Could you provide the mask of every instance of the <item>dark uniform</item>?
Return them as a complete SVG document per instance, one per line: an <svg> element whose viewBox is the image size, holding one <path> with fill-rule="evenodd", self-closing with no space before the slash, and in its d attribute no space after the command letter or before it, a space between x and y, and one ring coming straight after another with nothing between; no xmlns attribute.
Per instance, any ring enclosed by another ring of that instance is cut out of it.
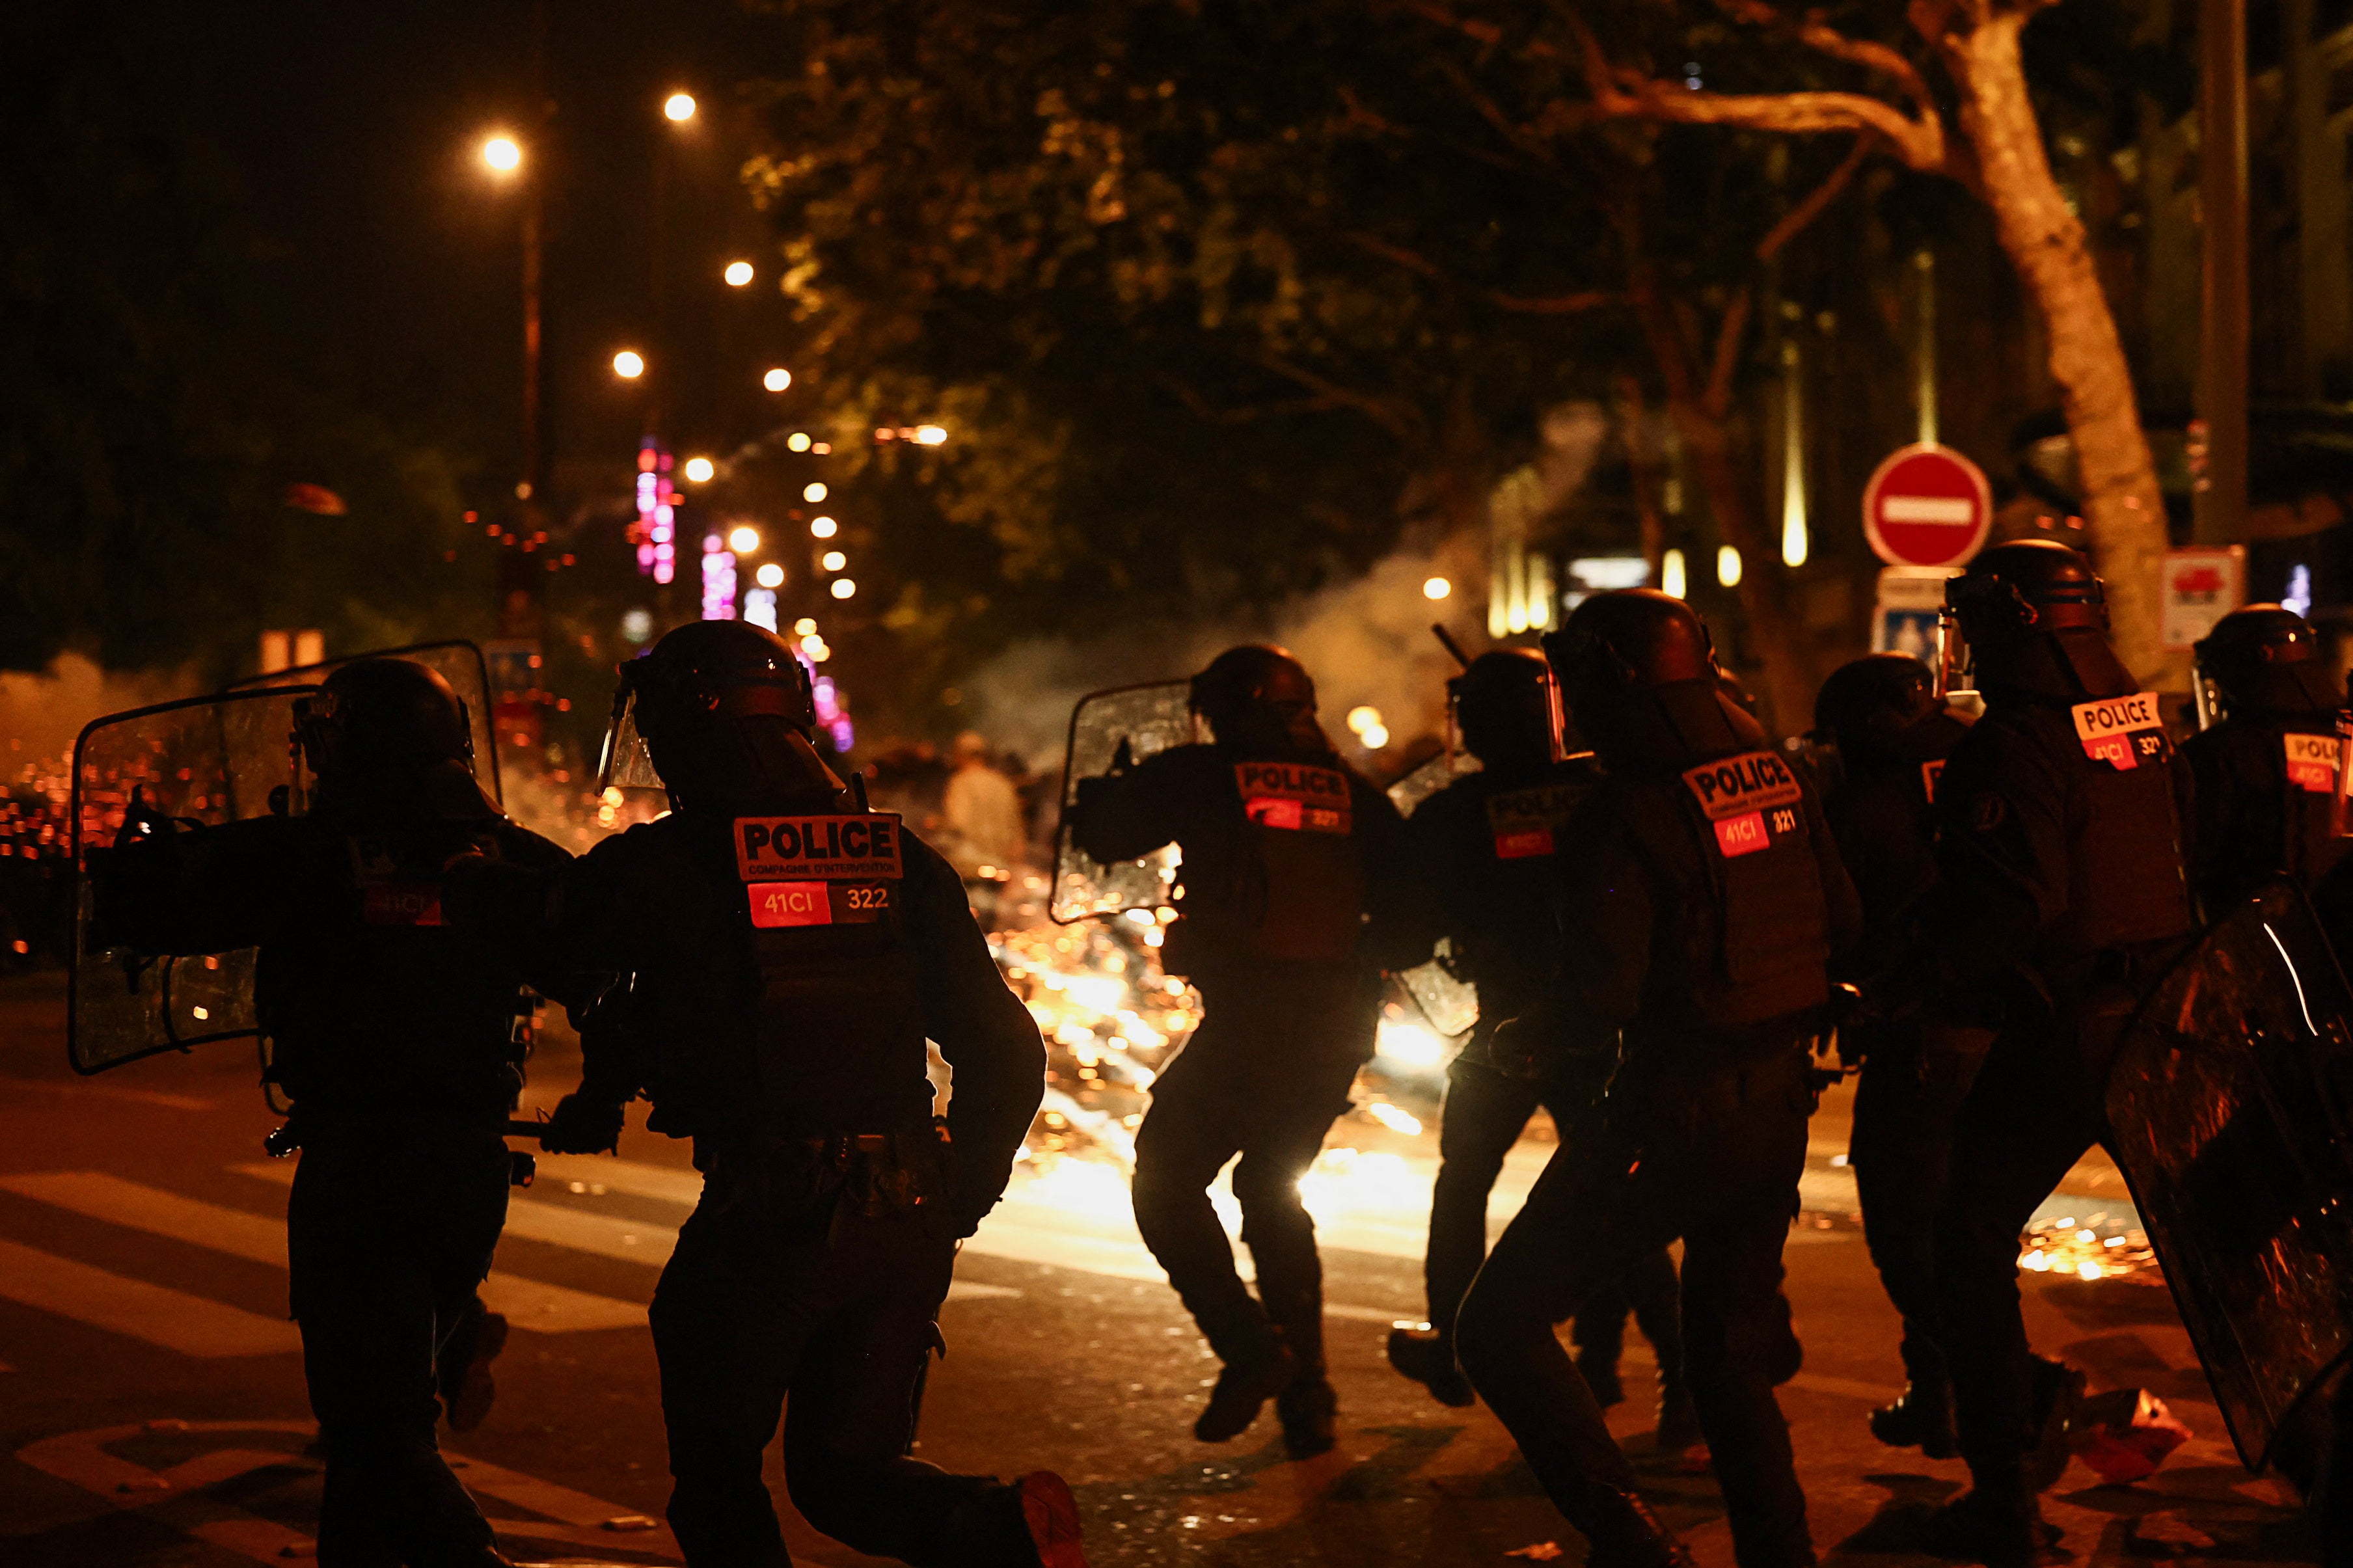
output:
<svg viewBox="0 0 2353 1568"><path fill-rule="evenodd" d="M2337 720L2343 703L2308 622L2281 605L2253 605L2226 616L2196 648L2200 675L2221 695L2222 717L2180 746L2193 785L2189 841L2191 881L2209 919L2219 919L2235 900L2272 879L2286 877L2311 893L2344 857L2347 840L2337 836L2334 808L2337 785Z"/></svg>
<svg viewBox="0 0 2353 1568"><path fill-rule="evenodd" d="M1850 1151L1870 1254L1903 1322L1902 1354L1909 1385L1900 1400L1872 1413L1871 1430L1892 1447L1919 1447L1933 1458L1955 1454L1950 1380L1937 1339L1932 1225L1943 1194L1955 1120L1983 1056L1984 1034L1936 1028L1917 1017L1847 1026L1841 1032L1841 1053L1860 1064ZM1968 719L1936 697L1930 668L1909 656L1883 653L1857 660L1832 673L1817 700L1817 725L1837 746L1840 779L1826 794L1823 810L1859 897L1864 932L1846 977L1862 980L1901 963L1919 906L1936 881L1932 808L1945 761L1968 729Z"/></svg>
<svg viewBox="0 0 2353 1568"><path fill-rule="evenodd" d="M958 1244L997 1200L1042 1092L1044 1052L1036 1026L993 965L953 868L888 814L865 812L816 757L807 672L774 636L733 622L681 627L626 671L612 755L624 766L640 732L672 800L672 814L604 842L577 862L555 898L568 973L565 998L583 1029L584 1085L559 1108L548 1145L575 1151L611 1146L624 1101L645 1091L653 1131L691 1139L705 1189L660 1279L650 1310L675 1485L668 1516L691 1564L775 1564L787 1561L761 1463L783 1417L786 1480L806 1519L860 1551L923 1564L1079 1563L1075 1512L1060 1479L1041 1471L1015 1484L948 1473L909 1457L915 1401ZM933 1122L927 1037L955 1071L944 1137Z"/></svg>
<svg viewBox="0 0 2353 1568"><path fill-rule="evenodd" d="M491 1527L437 1451L437 1353L472 1315L505 1215L512 1163L502 1132L523 1080L514 1023L528 956L494 947L446 919L443 867L460 856L543 875L569 859L565 851L506 820L471 778L470 726L462 705L438 676L406 660L361 660L332 675L301 722L319 785L313 811L166 835L93 865L103 909L142 950L190 954L259 946L256 1009L275 1050L270 1077L295 1104L290 1136L302 1150L288 1209L291 1303L327 1461L318 1551L322 1564L486 1565L500 1563Z"/></svg>
<svg viewBox="0 0 2353 1568"><path fill-rule="evenodd" d="M2057 1441L2081 1374L2060 1383L2029 1353L2016 1281L2019 1235L2038 1205L2106 1130L2103 1092L2116 1043L2139 997L2184 944L2193 922L2177 821L2177 760L2151 694L2142 693L2108 647L2103 588L2081 555L2054 543L2027 540L1986 550L1947 588L1947 599L1968 640L1987 711L1947 761L1937 799L1939 881L1924 904L1908 977L1879 994L1926 993L1936 1023L1996 1032L1957 1122L1947 1195L1935 1228L1940 1322L1954 1384L1959 1447L1976 1485L1940 1516L1938 1530L1952 1548L1996 1564L2029 1562L2044 1543L2034 1492L2065 1460ZM1865 1011L1885 1010L1871 990Z"/></svg>
<svg viewBox="0 0 2353 1568"><path fill-rule="evenodd" d="M1106 864L1137 858L1175 841L1182 850L1177 920L1169 926L1162 960L1200 990L1205 1021L1154 1086L1152 1106L1137 1135L1133 1195L1138 1228L1226 1368L1195 1431L1205 1441L1236 1436L1274 1396L1291 1450L1302 1456L1332 1447L1335 1399L1324 1368L1321 1268L1311 1220L1296 1192L1375 1043L1378 978L1363 953L1365 913L1394 842L1398 818L1388 799L1335 755L1315 723L1313 683L1293 658L1277 649L1250 647L1224 653L1194 680L1194 707L1209 721L1217 743L1180 746L1081 787L1073 826L1078 846ZM1258 1298L1244 1286L1206 1190L1219 1170L1239 1153L1232 1184L1258 1272Z"/></svg>
<svg viewBox="0 0 2353 1568"><path fill-rule="evenodd" d="M1541 1082L1502 1071L1488 1049L1497 1025L1533 1007L1544 994L1557 956L1559 857L1571 848L1567 825L1603 777L1590 752L1560 758L1560 722L1553 681L1542 656L1524 649L1485 653L1448 686L1463 745L1482 765L1425 800L1407 821L1398 879L1379 921L1383 961L1393 969L1427 959L1440 939L1449 943L1451 971L1477 988L1481 1017L1449 1070L1425 1267L1430 1331L1393 1330L1388 1347L1392 1363L1451 1405L1473 1399L1454 1356L1455 1315L1485 1256L1487 1200L1506 1155L1539 1105L1549 1110L1564 1142L1580 1136L1615 1065L1614 1052L1561 1059ZM1676 1274L1671 1256L1662 1247L1580 1310L1571 1329L1580 1371L1605 1406L1623 1399L1617 1366L1630 1308L1658 1356L1663 1445L1681 1449L1698 1440L1683 1384Z"/></svg>
<svg viewBox="0 0 2353 1568"><path fill-rule="evenodd" d="M1613 1565L1688 1560L1635 1495L1633 1473L1552 1328L1630 1266L1679 1237L1684 1241L1682 1300L1687 1375L1729 1512L1736 1558L1745 1568L1811 1563L1805 1505L1773 1388L1788 1334L1778 1295L1782 1243L1796 1209L1814 1092L1809 1047L1823 1027L1830 954L1853 933L1853 897L1810 786L1719 688L1705 629L1682 601L1641 590L1595 595L1546 644L1566 697L1609 775L1569 830L1580 847L1564 898L1560 963L1547 999L1498 1035L1498 1059L1542 1058L1621 1045L1597 1134L1560 1149L1489 1258L1462 1308L1458 1329L1462 1364L1566 1516L1592 1541L1592 1562Z"/></svg>

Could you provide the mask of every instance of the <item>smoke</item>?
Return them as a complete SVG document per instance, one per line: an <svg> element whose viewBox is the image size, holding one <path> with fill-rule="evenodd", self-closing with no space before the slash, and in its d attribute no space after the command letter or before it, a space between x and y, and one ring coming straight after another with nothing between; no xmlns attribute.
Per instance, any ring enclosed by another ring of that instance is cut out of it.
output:
<svg viewBox="0 0 2353 1568"><path fill-rule="evenodd" d="M1050 767L1062 752L1073 705L1088 692L1129 683L1185 679L1229 646L1252 641L1274 641L1297 655L1317 681L1319 705L1326 730L1354 761L1371 762L1345 730L1344 716L1359 705L1377 709L1392 739L1382 756L1397 757L1418 737L1440 733L1444 724L1444 681L1457 668L1429 629L1440 620L1474 654L1485 642L1478 595L1467 579L1484 569L1476 549L1455 545L1392 554L1362 576L1292 600L1261 616L1219 623L1155 626L1136 635L1081 644L1060 639L1035 639L1014 645L964 681L976 721L995 743L1016 751L1034 767ZM1453 589L1443 601L1426 598L1423 584L1436 576L1448 579Z"/></svg>
<svg viewBox="0 0 2353 1568"><path fill-rule="evenodd" d="M1528 539L1583 488L1601 458L1610 419L1598 405L1577 401L1548 409L1539 424L1540 444L1527 462L1502 478L1490 494L1493 527L1460 533L1437 545L1392 553L1360 577L1296 598L1261 616L1146 626L1129 636L1081 644L1046 637L1016 644L964 681L975 722L997 743L1018 752L1032 767L1049 767L1064 747L1072 706L1086 693L1128 683L1184 679L1225 648L1248 641L1275 641L1299 657L1315 679L1324 728L1350 758L1378 772L1383 759L1400 759L1417 740L1442 733L1445 719L1444 681L1458 668L1430 631L1432 622L1443 622L1470 655L1489 647L1487 609L1491 575L1501 575L1550 599L1550 571L1533 583L1526 566ZM1381 752L1368 756L1345 731L1345 715L1360 705L1377 709L1391 740ZM1442 576L1452 587L1442 601L1425 597L1424 583Z"/></svg>
<svg viewBox="0 0 2353 1568"><path fill-rule="evenodd" d="M26 763L44 758L63 759L69 755L78 734L89 721L107 714L195 694L204 687L193 669L136 673L110 673L79 654L60 655L43 674L0 672L0 738L6 743L0 763L11 775Z"/></svg>

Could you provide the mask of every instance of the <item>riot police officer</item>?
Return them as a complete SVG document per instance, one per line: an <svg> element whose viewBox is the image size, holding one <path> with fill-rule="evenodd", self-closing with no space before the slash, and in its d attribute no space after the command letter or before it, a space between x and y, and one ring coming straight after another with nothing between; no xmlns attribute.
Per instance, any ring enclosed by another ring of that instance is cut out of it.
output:
<svg viewBox="0 0 2353 1568"><path fill-rule="evenodd" d="M1871 1413L1870 1427L1880 1441L1947 1459L1955 1454L1949 1375L1937 1340L1932 1225L1944 1189L1953 1122L1982 1057L1982 1036L1927 1027L1913 1017L1900 1022L1851 1023L1841 1031L1841 1054L1860 1066L1850 1154L1862 1205L1865 1240L1888 1295L1902 1317L1906 1390L1894 1403ZM1835 742L1839 776L1824 798L1824 813L1861 901L1864 933L1847 974L1859 980L1899 963L1917 906L1936 880L1931 808L1945 760L1968 729L1968 718L1936 696L1932 671L1916 658L1887 652L1853 660L1831 674L1816 698L1817 736Z"/></svg>
<svg viewBox="0 0 2353 1568"><path fill-rule="evenodd" d="M690 1564L781 1564L786 1558L761 1462L783 1415L786 1475L797 1508L815 1527L860 1551L925 1564L1082 1566L1075 1507L1060 1478L1038 1471L1013 1484L949 1473L909 1457L915 1400L958 1245L998 1198L1041 1096L1045 1056L1037 1027L996 970L953 868L890 814L872 812L826 767L808 739L816 722L808 672L772 632L716 620L681 626L622 671L607 776L667 787L671 813L602 843L577 862L555 895L567 1005L582 1029L584 1083L557 1107L547 1145L576 1152L612 1148L628 1100L647 1094L651 1131L691 1139L704 1186L649 1308L674 1482L668 1516ZM934 1040L955 1074L944 1127L934 1126L925 1040Z"/></svg>
<svg viewBox="0 0 2353 1568"><path fill-rule="evenodd" d="M1997 1565L2031 1562L2048 1540L2035 1494L2065 1463L2060 1438L2080 1373L2059 1383L2029 1354L2016 1282L2019 1235L2037 1206L2106 1128L2102 1096L2117 1041L2139 997L2185 942L2193 921L2177 817L2177 757L2157 707L2110 648L2103 584L2082 555L2052 542L2018 541L1985 550L1947 586L1947 602L1971 654L1986 713L1949 754L1936 799L1938 879L1919 910L1919 942L1900 981L1866 989L1866 1011L1900 1015L1904 994L1925 995L1933 1021L1993 1032L1990 1048L1957 1118L1947 1194L1934 1230L1942 1342L1953 1376L1959 1449L1972 1470L1973 1489L1941 1512L1936 1529L1948 1548Z"/></svg>
<svg viewBox="0 0 2353 1568"><path fill-rule="evenodd" d="M326 1459L318 1551L324 1568L397 1562L480 1568L501 1563L490 1525L437 1451L436 1355L480 1310L475 1299L503 1224L512 1165L501 1131L523 1081L513 1025L526 963L455 925L445 867L459 858L545 874L569 859L563 850L507 820L473 778L471 731L466 709L440 676L406 660L375 658L343 667L298 711L299 739L317 781L311 810L158 836L94 865L101 907L144 952L202 952L259 945L256 1008L275 1047L269 1076L295 1105L283 1142L301 1147L288 1210L291 1301Z"/></svg>
<svg viewBox="0 0 2353 1568"><path fill-rule="evenodd" d="M1661 593L1630 589L1588 598L1546 643L1565 697L1608 775L1571 828L1580 850L1565 887L1558 965L1546 998L1498 1033L1498 1059L1538 1061L1616 1047L1620 1059L1594 1134L1561 1147L1476 1279L1458 1321L1461 1363L1558 1506L1592 1543L1592 1561L1616 1568L1689 1560L1635 1493L1633 1473L1552 1329L1607 1280L1675 1237L1683 1237L1682 1317L1688 1379L1722 1489L1741 1568L1810 1564L1813 1555L1786 1425L1774 1397L1775 1361L1788 1331L1780 1315L1781 1247L1796 1206L1814 1092L1810 1047L1824 1027L1830 956L1853 934L1854 901L1810 784L1721 689L1707 630L1686 604Z"/></svg>
<svg viewBox="0 0 2353 1568"><path fill-rule="evenodd" d="M2310 892L2342 858L2346 841L2337 836L2333 812L2337 784L2336 720L2343 703L2333 672L2321 658L2316 632L2301 616L2278 605L2257 605L2228 614L2195 648L2199 677L2220 700L2220 719L2181 744L2193 785L2189 843L2193 885L2209 918L2219 918L2237 898L2273 878L2287 876Z"/></svg>
<svg viewBox="0 0 2353 1568"><path fill-rule="evenodd" d="M1425 800L1407 821L1395 897L1384 901L1383 957L1392 969L1426 960L1441 939L1449 944L1451 971L1477 988L1481 1018L1449 1070L1425 1267L1430 1328L1393 1330L1387 1348L1391 1363L1451 1405L1468 1405L1473 1395L1454 1355L1455 1314L1485 1255L1487 1199L1506 1154L1540 1103L1550 1111L1564 1141L1579 1135L1616 1060L1603 1052L1562 1058L1541 1083L1499 1070L1487 1048L1497 1024L1529 1008L1541 997L1557 950L1557 858L1570 849L1568 823L1602 778L1590 752L1564 758L1557 689L1544 658L1532 650L1499 649L1479 656L1448 687L1461 743L1482 765ZM1605 1407L1623 1398L1616 1368L1629 1305L1657 1354L1661 1390L1660 1446L1680 1451L1699 1440L1683 1379L1675 1268L1663 1247L1636 1262L1620 1289L1605 1290L1578 1313L1571 1333L1580 1371Z"/></svg>
<svg viewBox="0 0 2353 1568"><path fill-rule="evenodd" d="M1303 1457L1332 1447L1336 1401L1324 1372L1321 1278L1313 1224L1296 1191L1374 1044L1378 980L1364 950L1366 912L1393 846L1398 817L1386 796L1343 762L1317 723L1314 683L1296 659L1278 647L1250 644L1223 652L1192 680L1191 707L1209 725L1214 742L1176 747L1082 786L1072 820L1076 843L1098 861L1124 862L1175 842L1182 848L1178 910L1162 952L1170 973L1187 974L1202 994L1206 1019L1154 1086L1152 1105L1137 1135L1133 1195L1139 1230L1224 1366L1194 1432L1203 1441L1227 1441L1247 1428L1272 1397L1290 1451ZM1258 1299L1244 1287L1206 1188L1238 1152L1232 1183L1258 1271Z"/></svg>

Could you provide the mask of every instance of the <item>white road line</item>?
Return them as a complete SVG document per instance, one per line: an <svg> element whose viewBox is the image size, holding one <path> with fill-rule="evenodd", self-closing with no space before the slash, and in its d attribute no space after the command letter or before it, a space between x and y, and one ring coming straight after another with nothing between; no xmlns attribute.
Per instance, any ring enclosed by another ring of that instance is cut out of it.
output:
<svg viewBox="0 0 2353 1568"><path fill-rule="evenodd" d="M556 1247L656 1268L668 1263L679 1237L675 1227L610 1215L570 1205L538 1200L517 1194L511 1202L504 1233ZM503 1306L492 1294L503 1277L494 1273L483 1294L486 1304L507 1314L515 1325L558 1332L563 1326L542 1321L532 1309ZM1018 1296L1018 1289L954 1280L947 1298L950 1301ZM232 1167L239 1173L276 1182L290 1183L293 1174L287 1163L244 1163ZM643 1305L628 1308L626 1320L584 1326L607 1327L643 1321ZM506 1287L545 1291L559 1289L504 1277ZM590 1297L591 1301L608 1301L608 1298ZM629 1192L632 1188L613 1186L611 1190ZM0 1186L13 1179L0 1177Z"/></svg>
<svg viewBox="0 0 2353 1568"><path fill-rule="evenodd" d="M283 1269L288 1266L284 1221L133 1183L106 1172L12 1173L0 1176L0 1188L89 1217L180 1240L201 1247ZM542 1332L566 1332L637 1326L644 1321L643 1305L494 1272L481 1289L485 1303L518 1326Z"/></svg>
<svg viewBox="0 0 2353 1568"><path fill-rule="evenodd" d="M0 1239L0 1296L42 1311L63 1316L200 1359L289 1353L299 1349L299 1332L290 1321L269 1318Z"/></svg>

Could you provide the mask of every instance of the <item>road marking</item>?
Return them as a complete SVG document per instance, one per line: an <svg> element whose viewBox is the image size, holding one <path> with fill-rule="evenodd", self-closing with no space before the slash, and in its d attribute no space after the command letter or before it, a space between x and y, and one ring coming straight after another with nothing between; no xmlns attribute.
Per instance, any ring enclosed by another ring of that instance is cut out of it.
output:
<svg viewBox="0 0 2353 1568"><path fill-rule="evenodd" d="M584 1208L517 1195L511 1202L504 1233L564 1248L657 1268L669 1262L680 1234L675 1227L609 1215ZM491 1286L484 1287L485 1303L507 1314L517 1326L560 1332L565 1326L542 1320L531 1307L509 1308L493 1300ZM957 1280L951 1282L948 1301L1020 1296L1018 1289ZM280 1183L290 1183L293 1172L281 1162L233 1166L239 1173ZM626 1317L616 1321L577 1325L586 1327L608 1327L644 1322L643 1303L626 1307ZM493 1285L504 1279L507 1288L554 1292L558 1288L534 1284L493 1273ZM591 1302L610 1302L610 1298L586 1297ZM0 1186L8 1185L14 1178L0 1177Z"/></svg>
<svg viewBox="0 0 2353 1568"><path fill-rule="evenodd" d="M300 1350L299 1333L291 1321L270 1318L0 1239L0 1296L37 1310L69 1318L194 1357L209 1359L284 1353Z"/></svg>
<svg viewBox="0 0 2353 1568"><path fill-rule="evenodd" d="M269 1469L319 1474L320 1463L305 1455L233 1446L206 1451L169 1469L154 1471L106 1451L109 1446L142 1434L143 1425L134 1424L46 1438L17 1452L19 1461L100 1497L118 1510L137 1513L272 1568L316 1553L311 1537L238 1507L241 1489L224 1484ZM535 1518L499 1517L495 1510L486 1510L506 1541L551 1542L608 1552L625 1540L631 1552L677 1553L676 1543L666 1526L619 1537L604 1528L607 1521L635 1514L631 1510L519 1471L450 1453L469 1490ZM280 1433L309 1438L316 1429L306 1422L262 1421L185 1422L174 1430L245 1436ZM579 1568L596 1567L575 1553L565 1560Z"/></svg>
<svg viewBox="0 0 2353 1568"><path fill-rule="evenodd" d="M55 1207L280 1268L287 1268L287 1244L283 1221L131 1182L105 1172L13 1173L0 1176L0 1187ZM637 1326L644 1322L644 1305L493 1272L481 1289L485 1304L517 1326L541 1332L568 1332Z"/></svg>

